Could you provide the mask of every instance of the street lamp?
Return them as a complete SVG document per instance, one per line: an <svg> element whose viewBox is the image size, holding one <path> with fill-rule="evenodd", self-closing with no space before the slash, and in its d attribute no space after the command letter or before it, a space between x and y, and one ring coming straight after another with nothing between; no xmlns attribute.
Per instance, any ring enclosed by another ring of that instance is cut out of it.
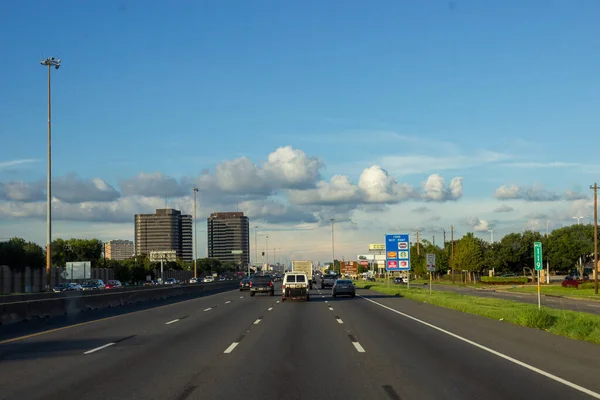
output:
<svg viewBox="0 0 600 400"><path fill-rule="evenodd" d="M335 260L334 241L334 224L335 220L336 219L332 218L329 220L331 221L332 243L332 270L336 271L335 270Z"/></svg>
<svg viewBox="0 0 600 400"><path fill-rule="evenodd" d="M255 245L254 243L255 257L254 262L255 266L258 266L258 257L257 236L258 226L254 226L255 232L254 239Z"/></svg>
<svg viewBox="0 0 600 400"><path fill-rule="evenodd" d="M580 217L575 216L574 218L573 216L573 219L577 219L577 224L580 225L580 220L585 218L582 216L578 216Z"/></svg>
<svg viewBox="0 0 600 400"><path fill-rule="evenodd" d="M51 283L51 242L52 238L51 233L51 155L51 68L59 69L62 60L52 57L40 62L41 65L48 67L48 112L47 147L47 223L46 258L46 289L50 291Z"/></svg>
<svg viewBox="0 0 600 400"><path fill-rule="evenodd" d="M200 189L196 187L192 189L194 194L194 278L197 278L197 218L196 214L197 198L196 198L198 190Z"/></svg>
<svg viewBox="0 0 600 400"><path fill-rule="evenodd" d="M493 230L491 229L487 231L490 232L491 236L491 242L493 245L494 241Z"/></svg>
<svg viewBox="0 0 600 400"><path fill-rule="evenodd" d="M266 259L266 263L268 267L269 264L268 247L268 241L269 237L270 236L266 235L266 245L265 249Z"/></svg>

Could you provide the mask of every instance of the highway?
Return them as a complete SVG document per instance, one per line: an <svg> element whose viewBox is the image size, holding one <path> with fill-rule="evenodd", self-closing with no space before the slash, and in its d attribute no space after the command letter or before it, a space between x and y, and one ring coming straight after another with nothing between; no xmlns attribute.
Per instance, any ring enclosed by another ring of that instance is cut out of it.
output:
<svg viewBox="0 0 600 400"><path fill-rule="evenodd" d="M479 289L455 285L456 286L437 284L432 285L432 290L444 291L473 296L503 299L534 304L538 304L537 293L510 292L502 291L496 291L493 289ZM560 309L584 312L600 315L600 302L598 301L583 299L575 299L549 295L544 295L544 288L542 287L542 292L541 301L543 306ZM429 285L417 285L427 290Z"/></svg>
<svg viewBox="0 0 600 400"><path fill-rule="evenodd" d="M163 400L214 399L508 399L575 399L600 398L600 346L559 337L547 333L361 289L355 298L332 298L329 291L313 290L311 302L281 302L279 287L275 297L264 295L250 297L248 292L231 291L156 307L59 328L46 333L37 331L30 336L3 337L0 343L0 399L87 399L159 399Z"/></svg>

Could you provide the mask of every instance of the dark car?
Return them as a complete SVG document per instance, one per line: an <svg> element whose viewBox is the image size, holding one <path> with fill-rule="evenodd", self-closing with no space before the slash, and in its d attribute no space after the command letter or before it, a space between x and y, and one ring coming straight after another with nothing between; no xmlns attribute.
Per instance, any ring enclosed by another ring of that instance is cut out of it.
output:
<svg viewBox="0 0 600 400"><path fill-rule="evenodd" d="M250 284L249 286L250 280L250 278L243 278L240 282L240 286L239 290L242 291L246 290L250 290Z"/></svg>
<svg viewBox="0 0 600 400"><path fill-rule="evenodd" d="M274 284L271 276L266 275L264 276L256 276L251 278L249 284L250 296L254 296L257 293L269 293L270 296L274 296Z"/></svg>
<svg viewBox="0 0 600 400"><path fill-rule="evenodd" d="M122 283L118 280L110 280L106 283L105 288L106 289L122 288L123 287Z"/></svg>
<svg viewBox="0 0 600 400"><path fill-rule="evenodd" d="M321 283L321 289L323 289L327 287L333 287L338 277L336 274L327 274L323 276Z"/></svg>
<svg viewBox="0 0 600 400"><path fill-rule="evenodd" d="M346 279L337 279L332 289L332 296L335 297L342 295L348 295L355 298L355 288L352 280Z"/></svg>
<svg viewBox="0 0 600 400"><path fill-rule="evenodd" d="M83 290L94 290L103 289L106 287L105 286L104 282L100 279L92 279L84 282L82 286Z"/></svg>

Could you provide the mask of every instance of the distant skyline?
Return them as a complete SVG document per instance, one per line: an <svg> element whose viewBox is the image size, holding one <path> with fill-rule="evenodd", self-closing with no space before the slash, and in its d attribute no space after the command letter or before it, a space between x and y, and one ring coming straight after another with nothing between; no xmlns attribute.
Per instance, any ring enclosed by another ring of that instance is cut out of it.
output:
<svg viewBox="0 0 600 400"><path fill-rule="evenodd" d="M4 45L5 62L0 63L0 72L5 78L0 91L0 240L16 236L45 244L45 205L47 74L38 61L53 56L63 59L63 66L52 74L53 168L53 238L133 239L134 215L168 207L193 215L193 187L198 187L198 256L206 256L206 219L212 212L241 211L250 218L252 248L254 244L254 226L288 257L326 261L331 258L331 218L336 218L335 258L353 259L368 250L368 243L382 243L385 233L414 233L418 228L423 238L441 243L442 229L456 228L456 238L472 231L485 240L500 240L505 234L530 229L542 231L576 223L575 216L583 216L582 224L593 222L592 184L600 180L600 162L593 149L600 148L600 75L597 71L600 3L592 0L576 2L518 1L334 1L275 2L271 0L239 1L107 1L99 2L9 2L0 4L0 36L13 38ZM53 21L51 31L41 21Z"/></svg>

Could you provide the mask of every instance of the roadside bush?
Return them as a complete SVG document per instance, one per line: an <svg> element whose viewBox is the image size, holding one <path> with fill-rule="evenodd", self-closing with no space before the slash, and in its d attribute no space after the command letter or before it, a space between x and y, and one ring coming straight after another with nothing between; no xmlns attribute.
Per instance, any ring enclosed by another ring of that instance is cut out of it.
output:
<svg viewBox="0 0 600 400"><path fill-rule="evenodd" d="M485 276L481 277L481 283L492 284L524 284L528 283L528 278L526 277L491 277Z"/></svg>
<svg viewBox="0 0 600 400"><path fill-rule="evenodd" d="M581 283L578 286L578 288L585 289L594 289L595 287L595 283L592 281L587 281L589 282ZM599 284L600 286L600 283Z"/></svg>

